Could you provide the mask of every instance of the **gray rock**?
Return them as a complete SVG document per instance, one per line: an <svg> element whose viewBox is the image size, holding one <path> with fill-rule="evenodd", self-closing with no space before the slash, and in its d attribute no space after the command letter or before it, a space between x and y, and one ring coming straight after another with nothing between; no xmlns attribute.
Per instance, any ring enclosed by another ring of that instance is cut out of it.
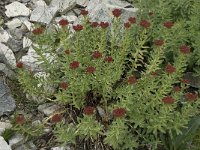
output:
<svg viewBox="0 0 200 150"><path fill-rule="evenodd" d="M200 88L200 76L194 76L194 73L190 72L187 72L184 76L183 78L188 80L190 85L193 87L198 88Z"/></svg>
<svg viewBox="0 0 200 150"><path fill-rule="evenodd" d="M3 72L5 76L11 79L13 79L15 74L12 70L8 69L6 65L2 63L0 63L0 72Z"/></svg>
<svg viewBox="0 0 200 150"><path fill-rule="evenodd" d="M51 150L72 150L72 148L68 146L64 146L66 147L62 146L60 147L52 147Z"/></svg>
<svg viewBox="0 0 200 150"><path fill-rule="evenodd" d="M57 12L58 12L59 8L57 7L50 7L45 4L41 5L38 5L32 12L30 18L31 21L39 22L43 23L48 24L50 23Z"/></svg>
<svg viewBox="0 0 200 150"><path fill-rule="evenodd" d="M89 1L90 0L76 0L76 4L80 5L84 7L86 7L88 5Z"/></svg>
<svg viewBox="0 0 200 150"><path fill-rule="evenodd" d="M15 101L11 95L9 87L6 85L4 83L1 79L0 82L0 116L4 115L2 114L8 115L12 112L13 112L16 107L15 102Z"/></svg>
<svg viewBox="0 0 200 150"><path fill-rule="evenodd" d="M7 43L7 47L8 45L10 49L14 52L18 52L19 51L23 48L23 44L21 40L15 40L14 38L10 38Z"/></svg>
<svg viewBox="0 0 200 150"><path fill-rule="evenodd" d="M21 26L22 25L22 21L21 20L17 18L13 18L12 20L7 22L8 23L5 23L9 29L14 29Z"/></svg>
<svg viewBox="0 0 200 150"><path fill-rule="evenodd" d="M16 68L16 61L15 56L12 50L8 47L5 45L1 43L0 44L0 59L1 57L0 62L4 61L3 62L3 63L8 64L10 67L15 68Z"/></svg>
<svg viewBox="0 0 200 150"><path fill-rule="evenodd" d="M7 143L1 135L0 137L0 150L13 150L11 148Z"/></svg>
<svg viewBox="0 0 200 150"><path fill-rule="evenodd" d="M11 36L10 35L7 31L2 28L0 28L0 42L5 43L6 43Z"/></svg>
<svg viewBox="0 0 200 150"><path fill-rule="evenodd" d="M14 39L19 40L21 40L23 37L24 32L23 29L19 28L15 28L17 29L9 30L11 35L12 35Z"/></svg>
<svg viewBox="0 0 200 150"><path fill-rule="evenodd" d="M59 9L57 10L60 12L66 12L73 8L76 4L76 1L74 0L52 0L49 6L51 7L55 7Z"/></svg>
<svg viewBox="0 0 200 150"><path fill-rule="evenodd" d="M136 8L126 8L124 7L131 6L131 4L124 2L123 2L119 0L97 0L95 1L89 1L89 2L86 8L89 12L89 16L92 22L93 21L97 21L99 22L104 21L111 22L113 17L112 12L112 10L116 8L121 9L122 13L121 17L122 21L127 21L129 17L133 17L135 16L138 9Z"/></svg>
<svg viewBox="0 0 200 150"><path fill-rule="evenodd" d="M43 113L47 116L53 115L52 114L60 109L60 106L57 105L52 103L46 103L38 106L38 110Z"/></svg>
<svg viewBox="0 0 200 150"><path fill-rule="evenodd" d="M9 17L25 16L29 16L31 12L32 11L23 4L19 2L16 1L10 4L5 6L6 10L5 14Z"/></svg>
<svg viewBox="0 0 200 150"><path fill-rule="evenodd" d="M26 141L22 140L25 138L20 134L15 134L14 137L13 135L11 139L9 139L9 144L12 149L13 149L19 146L20 145L21 145Z"/></svg>
<svg viewBox="0 0 200 150"><path fill-rule="evenodd" d="M5 130L6 129L10 129L12 126L13 125L8 122L0 122L0 137Z"/></svg>
<svg viewBox="0 0 200 150"><path fill-rule="evenodd" d="M31 46L32 42L29 38L25 37L23 37L23 48L26 48Z"/></svg>

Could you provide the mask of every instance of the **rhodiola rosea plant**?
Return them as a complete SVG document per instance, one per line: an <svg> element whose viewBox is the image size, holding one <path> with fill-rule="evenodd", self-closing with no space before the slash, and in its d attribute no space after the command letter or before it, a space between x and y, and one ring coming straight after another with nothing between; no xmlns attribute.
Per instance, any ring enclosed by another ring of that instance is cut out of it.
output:
<svg viewBox="0 0 200 150"><path fill-rule="evenodd" d="M196 91L188 91L188 81L181 79L188 65L189 56L193 53L193 47L185 41L185 35L180 22L172 22L169 20L156 21L149 16L145 17L130 17L126 22L122 22L120 17L122 12L120 9L113 9L113 23L103 22L90 22L87 10L82 10L83 19L82 24L73 25L74 34L72 34L68 21L64 19L59 21L60 28L58 32L54 33L46 31L45 28L40 27L33 30L34 42L33 46L38 55L41 70L46 73L46 78L38 77L21 62L17 62L19 80L27 93L36 95L44 99L44 101L50 101L61 105L65 108L62 112L58 112L49 118L51 122L55 123L53 131L57 141L65 145L70 143L76 145L81 143L85 143L87 149L93 149L97 148L108 149L130 149L143 148L147 147L153 149L163 145L163 137L171 137L175 134L181 134L181 129L186 126L191 117L199 113L198 108L200 102ZM47 86L56 86L56 91L48 91ZM168 55L173 51L173 57L168 58ZM47 54L54 59L46 58Z"/></svg>

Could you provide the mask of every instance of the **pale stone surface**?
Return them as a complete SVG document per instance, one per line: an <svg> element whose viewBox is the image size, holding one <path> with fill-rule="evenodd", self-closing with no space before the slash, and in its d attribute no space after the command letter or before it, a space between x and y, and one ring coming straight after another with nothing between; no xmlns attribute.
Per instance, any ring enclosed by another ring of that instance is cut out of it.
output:
<svg viewBox="0 0 200 150"><path fill-rule="evenodd" d="M12 3L6 6L5 5L6 10L5 14L9 17L24 16L29 16L31 12L32 11L23 4L16 1Z"/></svg>
<svg viewBox="0 0 200 150"><path fill-rule="evenodd" d="M54 7L58 8L58 11L61 12L65 12L69 10L75 6L76 5L76 1L74 0L52 0L50 4L50 7Z"/></svg>
<svg viewBox="0 0 200 150"><path fill-rule="evenodd" d="M2 28L0 28L0 42L6 43L11 36L10 35L7 31Z"/></svg>
<svg viewBox="0 0 200 150"><path fill-rule="evenodd" d="M89 0L76 0L76 4L80 5L84 7L86 7L89 2Z"/></svg>
<svg viewBox="0 0 200 150"><path fill-rule="evenodd" d="M1 55L5 60L6 62L5 63L10 65L12 68L16 68L16 61L13 51L10 49L5 45L1 43L0 44L0 57L1 59Z"/></svg>
<svg viewBox="0 0 200 150"><path fill-rule="evenodd" d="M8 115L12 112L13 112L16 106L15 103L15 101L12 96L10 92L10 90L8 86L4 84L4 83L0 78L0 116L4 115L2 114Z"/></svg>
<svg viewBox="0 0 200 150"><path fill-rule="evenodd" d="M55 112L60 109L60 106L59 106L55 104L50 103L46 103L38 106L38 110L43 113L47 116L49 116L53 114Z"/></svg>
<svg viewBox="0 0 200 150"><path fill-rule="evenodd" d="M63 147L65 146L62 146L58 147L52 147L51 150L71 150L73 149L68 146L67 146Z"/></svg>
<svg viewBox="0 0 200 150"><path fill-rule="evenodd" d="M185 74L183 78L189 80L189 84L193 87L198 88L200 88L200 76L195 76L192 72L189 72L185 73Z"/></svg>
<svg viewBox="0 0 200 150"><path fill-rule="evenodd" d="M15 148L20 145L24 143L23 139L25 138L20 134L15 134L14 137L13 135L11 139L9 139L9 143L10 147L14 149Z"/></svg>
<svg viewBox="0 0 200 150"><path fill-rule="evenodd" d="M11 148L7 143L1 135L0 137L0 150L13 150Z"/></svg>
<svg viewBox="0 0 200 150"><path fill-rule="evenodd" d="M5 23L9 29L14 29L21 26L22 25L22 21L21 20L17 18L13 18L12 20L6 23Z"/></svg>
<svg viewBox="0 0 200 150"><path fill-rule="evenodd" d="M57 7L50 7L45 4L41 5L38 5L32 12L30 18L31 21L39 22L48 24L50 23L57 12L59 8Z"/></svg>
<svg viewBox="0 0 200 150"><path fill-rule="evenodd" d="M0 122L0 137L5 130L6 129L10 129L12 126L13 125L8 122Z"/></svg>
<svg viewBox="0 0 200 150"><path fill-rule="evenodd" d="M30 32L33 28L32 25L33 27L32 22L31 24L28 20L24 20L26 21L23 21L23 23Z"/></svg>
<svg viewBox="0 0 200 150"><path fill-rule="evenodd" d="M23 39L23 48L30 47L32 43L32 42L29 38L25 37Z"/></svg>
<svg viewBox="0 0 200 150"><path fill-rule="evenodd" d="M5 64L1 63L0 64L0 72L3 72L5 76L10 78L10 79L14 78L15 73L11 70L9 70Z"/></svg>

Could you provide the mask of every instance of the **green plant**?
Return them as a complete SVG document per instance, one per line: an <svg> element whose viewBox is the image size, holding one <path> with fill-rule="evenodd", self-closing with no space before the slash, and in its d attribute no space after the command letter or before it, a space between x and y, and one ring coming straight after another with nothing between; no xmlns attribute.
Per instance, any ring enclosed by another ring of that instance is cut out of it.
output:
<svg viewBox="0 0 200 150"><path fill-rule="evenodd" d="M67 20L61 20L59 23L61 27L59 31L55 33L50 33L41 28L37 28L33 31L35 43L34 48L38 54L41 70L48 75L44 78L38 77L24 67L22 62L17 62L19 77L19 81L27 92L40 96L46 99L73 109L76 113L73 119L73 126L63 122L55 127L54 132L57 137L58 141L64 144L70 142L74 144L80 140L88 143L94 148L96 143L103 142L105 146L110 146L114 149L134 149L140 146L156 149L161 145L165 145L163 138L171 138L182 133L182 129L185 128L192 116L199 114L198 108L200 103L197 92L195 91L188 92L188 84L182 81L182 77L188 66L188 62L193 48L188 41L187 29L183 20L177 20L172 22L169 17L160 19L159 16L149 16L147 12L136 18L131 17L123 25L120 19L121 10L115 9L113 12L114 18L112 23L104 22L99 23L95 22L90 23L86 10L80 11L84 17L83 24L74 25L73 28L76 32L72 35ZM56 86L55 92L48 92L45 85L52 86ZM105 113L102 117L97 110L97 106L101 106ZM65 132L72 136L61 134ZM60 122L60 116L56 119ZM71 131L75 131L73 136Z"/></svg>

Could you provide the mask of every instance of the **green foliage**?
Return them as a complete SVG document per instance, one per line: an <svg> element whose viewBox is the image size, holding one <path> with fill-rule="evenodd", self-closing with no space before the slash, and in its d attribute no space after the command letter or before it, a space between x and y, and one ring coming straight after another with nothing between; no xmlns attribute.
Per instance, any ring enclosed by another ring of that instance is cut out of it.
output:
<svg viewBox="0 0 200 150"><path fill-rule="evenodd" d="M76 113L73 126L63 122L56 125L54 132L58 141L65 145L69 142L74 144L77 142L77 138L92 141L94 145L99 142L99 136L102 137L101 141L115 149L135 149L139 146L146 146L156 150L161 145L166 145L166 139L175 139L173 142L180 137L191 118L199 114L198 108L200 103L199 98L192 99L188 99L185 95L188 89L187 85L180 82L184 74L187 70L189 66L189 62L193 55L197 55L199 47L198 42L194 36L188 32L193 31L193 22L187 21L191 18L190 14L196 14L198 8L197 3L185 0L181 2L178 0L172 1L140 1L140 10L138 13L137 22L130 25L130 28L123 26L120 18L114 18L112 23L107 28L97 27L91 27L87 16L84 16L82 29L73 34L69 26L63 26L55 33L50 33L46 31L42 34L36 35L34 47L38 55L41 70L46 73L46 77L37 77L31 72L24 68L19 69L19 80L26 92L36 95L73 109ZM104 118L96 112L85 112L86 106L92 106L94 109L100 105L105 112ZM118 108L124 108L126 111L126 115L114 114L112 111ZM191 46L191 52L184 53L180 49L182 45ZM167 21L173 21L173 26L168 28L163 25ZM54 92L49 92L46 88L47 85L56 87ZM180 91L174 91L173 86L180 86ZM195 24L193 33L200 30ZM155 40L161 40L162 44L156 44ZM153 16L149 16L149 12L154 12ZM107 62L108 57L113 58ZM182 7L188 10L184 12ZM191 37L195 40L190 41Z"/></svg>

